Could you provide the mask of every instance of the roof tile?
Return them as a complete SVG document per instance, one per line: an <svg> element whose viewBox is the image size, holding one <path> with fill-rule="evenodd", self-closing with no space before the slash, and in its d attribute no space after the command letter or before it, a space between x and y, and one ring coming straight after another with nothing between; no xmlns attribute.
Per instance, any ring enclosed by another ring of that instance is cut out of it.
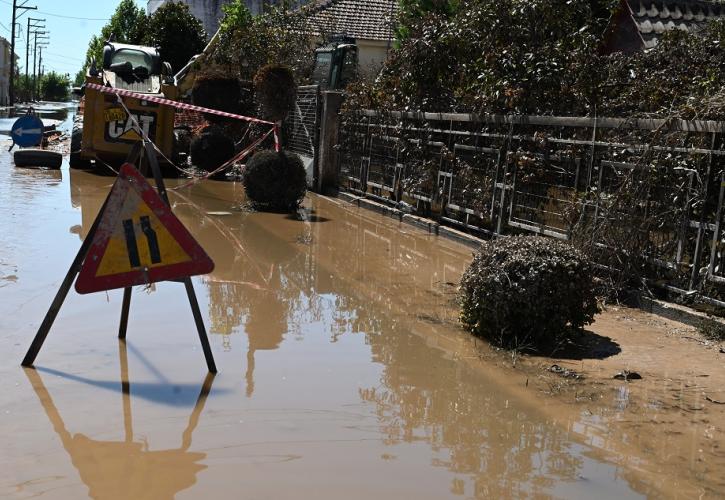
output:
<svg viewBox="0 0 725 500"><path fill-rule="evenodd" d="M626 0L632 13L632 17L645 43L645 48L650 48L656 45L658 36L667 31L675 29L692 32L702 29L708 21L720 18L725 18L725 4L704 0Z"/></svg>
<svg viewBox="0 0 725 500"><path fill-rule="evenodd" d="M397 0L320 0L312 12L310 18L311 23L320 31L327 31L347 35L355 38L362 39L386 41L394 38L394 26L397 18L398 6Z"/></svg>

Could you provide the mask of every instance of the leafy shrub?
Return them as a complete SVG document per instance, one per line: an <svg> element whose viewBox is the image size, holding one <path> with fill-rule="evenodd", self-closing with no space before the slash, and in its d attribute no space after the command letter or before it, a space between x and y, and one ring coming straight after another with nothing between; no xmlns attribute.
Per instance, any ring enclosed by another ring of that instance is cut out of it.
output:
<svg viewBox="0 0 725 500"><path fill-rule="evenodd" d="M224 75L211 73L200 75L196 78L192 91L192 101L195 105L231 113L240 113L241 92L242 92L240 83L237 78ZM216 115L204 114L205 118L209 121L214 123L227 120Z"/></svg>
<svg viewBox="0 0 725 500"><path fill-rule="evenodd" d="M301 159L295 154L287 152L261 151L255 154L246 165L243 181L247 195L255 207L265 210L278 211L289 211L297 209L305 195L307 187L306 180L306 173Z"/></svg>
<svg viewBox="0 0 725 500"><path fill-rule="evenodd" d="M513 236L485 242L475 256L473 261L462 277L459 294L462 323L474 334L488 339L498 345L509 348L529 347L544 348L554 347L571 334L573 329L580 329L593 322L594 316L599 310L593 288L593 269L581 253L566 242L542 237Z"/></svg>
<svg viewBox="0 0 725 500"><path fill-rule="evenodd" d="M297 87L294 76L290 68L282 65L266 65L254 76L254 85L257 97L262 107L263 116L268 120L277 121L283 120L294 107L296 102L296 97Z"/></svg>
<svg viewBox="0 0 725 500"><path fill-rule="evenodd" d="M706 319L701 322L698 326L698 330L702 335L708 339L715 341L721 341L725 340L725 325L721 322L714 319Z"/></svg>
<svg viewBox="0 0 725 500"><path fill-rule="evenodd" d="M234 156L234 141L219 127L215 126L211 126L203 129L200 134L193 138L191 142L190 148L192 164L200 168L208 171L212 171L219 167Z"/></svg>

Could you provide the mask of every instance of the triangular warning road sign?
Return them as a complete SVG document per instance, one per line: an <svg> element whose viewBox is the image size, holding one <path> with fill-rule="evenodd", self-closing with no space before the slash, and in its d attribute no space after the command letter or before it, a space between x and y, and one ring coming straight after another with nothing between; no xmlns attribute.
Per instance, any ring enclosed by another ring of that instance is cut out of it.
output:
<svg viewBox="0 0 725 500"><path fill-rule="evenodd" d="M77 292L81 294L181 278L194 275L210 273L214 268L214 263L152 187L133 165L127 163L123 165L107 199L99 224L75 285Z"/></svg>

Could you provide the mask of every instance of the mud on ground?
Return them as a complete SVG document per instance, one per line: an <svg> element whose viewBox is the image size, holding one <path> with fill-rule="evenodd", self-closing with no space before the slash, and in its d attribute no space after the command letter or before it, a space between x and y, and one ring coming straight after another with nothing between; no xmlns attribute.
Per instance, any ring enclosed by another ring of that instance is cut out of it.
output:
<svg viewBox="0 0 725 500"><path fill-rule="evenodd" d="M526 376L528 384L549 400L564 405L563 411L584 414L594 427L590 439L607 449L607 442L630 445L644 455L667 457L667 465L657 465L640 461L636 466L643 472L666 472L675 489L685 469L700 483L700 493L707 497L722 495L725 490L725 408L725 349L720 343L704 338L695 328L634 309L619 307L608 307L589 328L585 336L590 345L577 355L558 358L526 356L511 360L518 370ZM641 375L641 379L621 380L627 372ZM597 430L597 421L608 423ZM637 452L631 456L636 462Z"/></svg>

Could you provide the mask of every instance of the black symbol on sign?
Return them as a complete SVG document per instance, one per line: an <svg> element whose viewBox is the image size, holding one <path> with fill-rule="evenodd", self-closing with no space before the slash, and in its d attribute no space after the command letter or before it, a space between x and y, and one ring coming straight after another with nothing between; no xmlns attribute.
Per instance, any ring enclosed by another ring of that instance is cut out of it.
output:
<svg viewBox="0 0 725 500"><path fill-rule="evenodd" d="M125 219L123 224L129 260L131 267L140 267L141 265L137 242L134 227L133 219ZM152 263L155 264L161 263L161 257L160 250L156 233L151 226L150 220L148 216L141 216L140 221L141 229L146 238Z"/></svg>

